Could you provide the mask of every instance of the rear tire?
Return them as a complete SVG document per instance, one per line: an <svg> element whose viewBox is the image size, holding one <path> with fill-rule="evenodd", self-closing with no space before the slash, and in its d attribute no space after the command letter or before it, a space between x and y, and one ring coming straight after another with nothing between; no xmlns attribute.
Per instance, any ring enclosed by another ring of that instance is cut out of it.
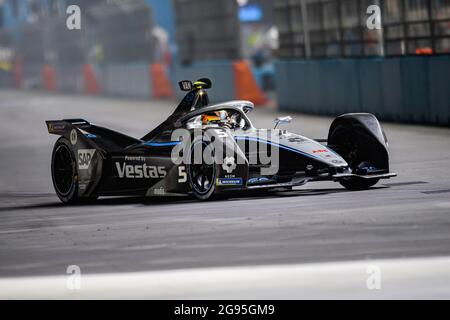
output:
<svg viewBox="0 0 450 320"><path fill-rule="evenodd" d="M74 204L79 202L78 191L78 177L75 156L70 142L67 139L63 138L58 139L54 146L52 156L51 168L53 185L57 195L64 204Z"/></svg>

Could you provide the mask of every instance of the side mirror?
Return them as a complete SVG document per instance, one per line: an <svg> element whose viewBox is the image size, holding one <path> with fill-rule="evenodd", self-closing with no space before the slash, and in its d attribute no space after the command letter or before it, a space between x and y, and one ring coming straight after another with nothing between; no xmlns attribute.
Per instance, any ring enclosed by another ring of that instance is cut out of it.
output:
<svg viewBox="0 0 450 320"><path fill-rule="evenodd" d="M292 122L292 118L291 116L285 116L287 117L282 117L276 118L275 121L274 119L275 125L274 129L276 129L278 125L283 124L288 124Z"/></svg>
<svg viewBox="0 0 450 320"><path fill-rule="evenodd" d="M191 81L187 80L184 80L179 82L179 86L182 91L191 91L193 88L193 83Z"/></svg>

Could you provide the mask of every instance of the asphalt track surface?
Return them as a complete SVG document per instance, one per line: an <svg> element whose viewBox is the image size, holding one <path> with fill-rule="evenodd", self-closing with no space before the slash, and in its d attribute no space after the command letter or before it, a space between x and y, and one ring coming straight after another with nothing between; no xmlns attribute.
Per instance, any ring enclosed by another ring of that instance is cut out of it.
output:
<svg viewBox="0 0 450 320"><path fill-rule="evenodd" d="M81 117L139 138L166 118L176 105L169 101L138 101L121 99L0 90L0 280L47 276L65 276L68 265L78 265L84 274L92 275L197 270L212 268L258 268L271 265L288 266L334 262L371 261L375 259L403 261L413 258L427 259L450 256L450 129L442 128L384 123L391 150L391 168L399 177L383 181L369 191L351 192L332 182L311 183L287 193L276 193L263 196L243 193L226 200L199 202L191 198L167 199L106 198L93 205L69 207L61 205L53 190L50 172L51 150L57 137L47 134L44 120ZM331 118L297 114L292 114L294 121L286 129L314 138L326 138ZM256 109L250 116L256 127L272 127L274 118L282 114L270 109ZM450 297L450 268L447 277L440 284L445 297Z"/></svg>

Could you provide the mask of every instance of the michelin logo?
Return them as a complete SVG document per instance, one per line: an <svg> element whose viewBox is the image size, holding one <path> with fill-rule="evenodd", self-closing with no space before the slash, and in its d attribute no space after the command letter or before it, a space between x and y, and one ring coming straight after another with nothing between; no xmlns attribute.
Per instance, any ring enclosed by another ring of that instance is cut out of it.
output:
<svg viewBox="0 0 450 320"><path fill-rule="evenodd" d="M90 165L96 151L95 149L79 149L78 152L78 166L80 170L85 170L89 169Z"/></svg>
<svg viewBox="0 0 450 320"><path fill-rule="evenodd" d="M221 186L232 185L242 185L243 183L243 179L241 178L220 178L218 179L217 180L217 185Z"/></svg>

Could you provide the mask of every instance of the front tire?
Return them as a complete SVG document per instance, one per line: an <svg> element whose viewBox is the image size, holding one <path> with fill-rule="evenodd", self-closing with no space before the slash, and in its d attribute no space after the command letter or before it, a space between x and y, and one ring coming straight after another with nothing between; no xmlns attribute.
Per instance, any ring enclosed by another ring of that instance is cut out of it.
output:
<svg viewBox="0 0 450 320"><path fill-rule="evenodd" d="M341 185L345 187L347 189L353 191L357 191L366 190L375 185L379 182L379 179L367 179L355 177L350 177L352 178L343 179L339 181Z"/></svg>
<svg viewBox="0 0 450 320"><path fill-rule="evenodd" d="M358 172L360 168L371 164L370 153L366 149L371 147L375 148L376 144L375 140L366 134L358 133L352 128L344 125L341 125L336 127L331 135L332 139L332 144L339 146L339 154L346 160L353 172ZM380 179L376 178L372 179L356 177L350 177L339 180L340 184L349 190L354 191L366 190L378 183Z"/></svg>
<svg viewBox="0 0 450 320"><path fill-rule="evenodd" d="M215 194L216 188L216 179L217 167L215 162L211 164L207 164L203 158L200 164L195 163L195 154L194 150L200 143L201 145L202 155L203 155L204 150L208 147L208 143L199 139L193 142L188 156L189 162L187 166L189 184L191 188L192 192L197 199L202 200L209 200Z"/></svg>

